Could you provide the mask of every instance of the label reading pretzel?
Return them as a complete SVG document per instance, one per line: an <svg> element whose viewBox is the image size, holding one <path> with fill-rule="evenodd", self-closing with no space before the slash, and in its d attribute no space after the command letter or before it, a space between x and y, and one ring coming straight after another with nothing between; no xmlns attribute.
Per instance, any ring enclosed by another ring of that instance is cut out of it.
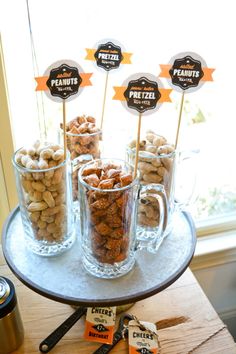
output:
<svg viewBox="0 0 236 354"><path fill-rule="evenodd" d="M99 46L94 55L97 65L107 71L118 68L123 58L122 52L120 47L115 45L111 42L107 42L107 43L99 45Z"/></svg>
<svg viewBox="0 0 236 354"><path fill-rule="evenodd" d="M149 80L145 77L140 77L139 79L130 81L127 88L124 93L125 99L126 97L128 107L136 110L141 113L155 108L157 103L161 96L159 91L157 82Z"/></svg>

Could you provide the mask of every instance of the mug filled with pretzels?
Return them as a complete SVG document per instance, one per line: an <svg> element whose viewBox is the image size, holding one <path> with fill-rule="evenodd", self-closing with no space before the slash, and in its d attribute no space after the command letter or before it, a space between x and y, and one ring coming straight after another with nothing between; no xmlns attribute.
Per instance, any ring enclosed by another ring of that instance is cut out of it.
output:
<svg viewBox="0 0 236 354"><path fill-rule="evenodd" d="M158 242L159 233L163 233L166 227L167 199L165 191L162 185L158 184L154 184L146 186L140 185L139 173L135 174L133 166L123 160L113 159L99 159L87 163L80 168L78 176L79 184L80 214L82 245L82 259L85 269L92 274L101 278L115 278L123 275L129 272L133 267L135 263L135 254L136 250L144 248L151 252L155 252ZM155 237L148 244L144 244L137 239L137 212L141 194L149 193L155 199L160 207L161 212L160 221Z"/></svg>

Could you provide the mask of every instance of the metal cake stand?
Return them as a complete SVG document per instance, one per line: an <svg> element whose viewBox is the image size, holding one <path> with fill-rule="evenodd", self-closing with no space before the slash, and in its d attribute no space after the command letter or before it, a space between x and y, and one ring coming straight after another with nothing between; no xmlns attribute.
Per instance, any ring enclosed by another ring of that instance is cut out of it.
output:
<svg viewBox="0 0 236 354"><path fill-rule="evenodd" d="M196 238L194 225L190 215L184 212L175 214L173 221L173 230L164 240L156 255L143 251L136 252L136 263L134 269L125 276L115 279L101 279L94 277L86 272L83 267L81 260L81 252L79 238L75 243L72 248L63 254L53 257L42 257L33 253L28 249L24 239L24 234L19 207L17 207L9 216L5 223L2 236L3 253L7 263L15 275L28 287L34 291L50 299L67 304L86 307L99 306L114 306L132 303L151 296L165 289L179 278L189 265L193 256L196 244Z"/></svg>

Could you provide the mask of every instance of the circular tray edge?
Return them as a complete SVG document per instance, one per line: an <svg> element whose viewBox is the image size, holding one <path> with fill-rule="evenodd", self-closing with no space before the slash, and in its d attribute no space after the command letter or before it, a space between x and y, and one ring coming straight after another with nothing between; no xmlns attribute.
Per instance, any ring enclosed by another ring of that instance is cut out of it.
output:
<svg viewBox="0 0 236 354"><path fill-rule="evenodd" d="M6 239L7 231L10 221L19 210L19 206L17 206L9 215L4 224L2 234L2 244L3 254L7 264L14 274L22 283L35 292L47 298L61 303L73 305L86 306L111 306L124 305L132 302L136 302L152 296L162 291L168 287L176 281L185 271L188 267L193 257L196 245L196 238L195 227L191 215L187 212L182 212L184 216L187 220L189 224L191 231L192 236L191 249L189 255L181 266L171 277L167 278L164 282L160 283L158 287L153 287L149 289L134 295L127 296L123 298L122 297L110 299L97 299L93 301L80 298L57 296L59 295L55 293L44 289L40 286L36 284L29 279L16 268L13 262L11 262L10 258L6 249Z"/></svg>

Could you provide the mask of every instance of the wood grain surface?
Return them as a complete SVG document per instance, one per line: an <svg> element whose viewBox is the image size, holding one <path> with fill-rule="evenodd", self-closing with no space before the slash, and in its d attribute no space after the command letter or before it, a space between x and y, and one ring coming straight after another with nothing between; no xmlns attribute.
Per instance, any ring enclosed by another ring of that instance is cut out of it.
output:
<svg viewBox="0 0 236 354"><path fill-rule="evenodd" d="M162 349L161 354L188 354L193 348L198 347L193 353L200 354L236 354L236 347L232 337L226 327L224 329L199 347L206 339L224 326L224 325L211 305L190 270L188 269L174 284L162 292L154 296L136 303L130 308L129 313L136 315L140 320L149 321L160 324L159 337ZM15 285L21 314L25 330L25 339L23 345L13 353L24 354L39 353L39 343L44 339L71 314L75 311L71 306L55 302L45 298L35 293L20 282L12 273L6 264L0 248L0 275L5 276L12 280ZM101 344L87 342L83 339L84 323L84 318L81 318L49 353L55 354L92 354L94 350L98 348ZM128 353L127 341L122 341L110 352L123 354Z"/></svg>

